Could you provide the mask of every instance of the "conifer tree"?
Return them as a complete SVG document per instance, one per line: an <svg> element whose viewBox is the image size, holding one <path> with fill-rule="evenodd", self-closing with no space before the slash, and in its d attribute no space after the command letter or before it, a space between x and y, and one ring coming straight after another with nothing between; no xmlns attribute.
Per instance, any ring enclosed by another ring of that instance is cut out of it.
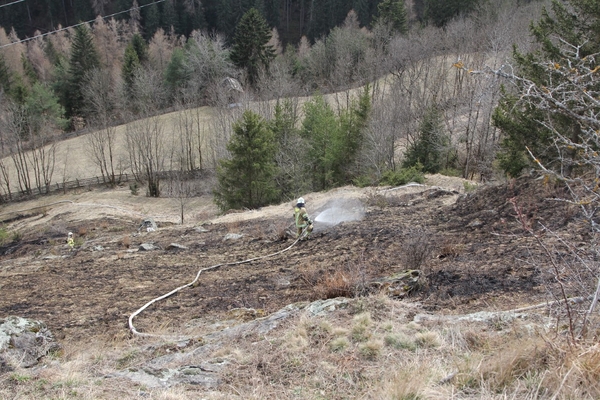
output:
<svg viewBox="0 0 600 400"><path fill-rule="evenodd" d="M173 0L166 0L162 6L162 12L160 16L161 23L161 27L168 33L172 27L177 33L179 30L179 26L177 16L173 2Z"/></svg>
<svg viewBox="0 0 600 400"><path fill-rule="evenodd" d="M270 63L275 57L275 51L273 47L267 44L271 37L271 31L262 15L255 8L251 8L242 18L236 28L233 46L230 57L232 61L237 67L245 69L247 73L249 82L253 85L257 79L261 68L268 69Z"/></svg>
<svg viewBox="0 0 600 400"><path fill-rule="evenodd" d="M144 37L149 40L153 36L160 26L160 14L159 9L157 3L150 3L152 4L142 10L144 33Z"/></svg>
<svg viewBox="0 0 600 400"><path fill-rule="evenodd" d="M570 77L562 69L593 60L600 50L600 3L592 0L569 0L566 5L555 0L552 4L552 14L544 10L541 20L532 26L532 35L539 45L539 50L523 54L515 48L513 55L516 62L516 72L522 78L515 81L516 93L505 89L499 105L494 114L494 123L503 133L502 149L498 156L501 168L512 177L518 175L524 167L533 165L529 152L544 164L546 168L559 169L567 176L572 172L572 165L577 157L576 145L569 148L559 149L555 142L556 138L555 132L559 132L575 144L580 143L581 125L577 121L579 116L586 112L586 108L574 109L569 113L549 111L547 106L537 101L521 101L522 96L532 84L539 88L556 87L569 87L579 81L584 82L582 77ZM569 107L569 101L565 101L564 106ZM580 89L574 88L574 94ZM579 72L575 68L572 73Z"/></svg>
<svg viewBox="0 0 600 400"><path fill-rule="evenodd" d="M127 96L131 98L133 89L133 85L136 71L141 65L137 54L132 43L130 43L125 50L124 59L121 74Z"/></svg>
<svg viewBox="0 0 600 400"><path fill-rule="evenodd" d="M408 31L408 27L407 12L405 7L404 0L383 0L378 6L378 22L387 24L391 26L393 30L402 34L406 34Z"/></svg>
<svg viewBox="0 0 600 400"><path fill-rule="evenodd" d="M216 203L221 210L236 209L244 207L254 209L271 203L278 200L278 195L273 178L276 174L276 166L274 161L276 150L276 146L273 133L264 119L258 115L249 110L243 113L242 119L233 125L233 135L228 144L227 148L232 157L221 161L217 170L218 186L214 193Z"/></svg>
<svg viewBox="0 0 600 400"><path fill-rule="evenodd" d="M310 101L304 104L304 109L305 117L302 123L301 135L307 141L307 159L305 163L305 168L308 168L311 174L313 183L312 190L324 190L331 187L335 184L335 176L334 166L337 162L338 146L342 144L338 142L340 127L335 114L332 108L327 104L322 96L316 96Z"/></svg>
<svg viewBox="0 0 600 400"><path fill-rule="evenodd" d="M0 89L5 93L9 93L11 89L12 75L5 61L4 56L0 53Z"/></svg>
<svg viewBox="0 0 600 400"><path fill-rule="evenodd" d="M92 36L89 29L86 25L79 25L75 30L75 34L72 45L68 71L69 75L69 90L67 99L66 110L68 117L78 115L82 110L83 103L82 84L84 84L86 74L93 69L100 67L99 58L97 51L94 45Z"/></svg>
<svg viewBox="0 0 600 400"><path fill-rule="evenodd" d="M419 133L415 141L409 145L405 153L402 165L405 169L419 165L422 166L423 172L430 173L436 173L445 168L449 167L450 162L454 160L453 153L449 146L450 144L448 136L443 133L443 126L442 117L437 107L433 105L425 114L419 128Z"/></svg>
<svg viewBox="0 0 600 400"><path fill-rule="evenodd" d="M170 91L172 96L175 95L178 90L184 86L186 79L186 68L185 64L186 58L184 50L181 48L175 48L172 53L170 61L165 71L165 80L166 84Z"/></svg>
<svg viewBox="0 0 600 400"><path fill-rule="evenodd" d="M140 63L143 64L148 60L148 46L146 42L140 34L136 32L132 37L130 42L135 52Z"/></svg>

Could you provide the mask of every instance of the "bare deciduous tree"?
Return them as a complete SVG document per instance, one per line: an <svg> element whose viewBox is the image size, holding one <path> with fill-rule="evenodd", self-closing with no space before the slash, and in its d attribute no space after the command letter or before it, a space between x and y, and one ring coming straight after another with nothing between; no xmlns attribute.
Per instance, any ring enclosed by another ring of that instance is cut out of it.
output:
<svg viewBox="0 0 600 400"><path fill-rule="evenodd" d="M115 154L116 146L116 124L119 120L118 106L119 100L117 95L116 85L109 70L94 69L86 77L86 82L82 90L88 114L94 116L89 120L94 130L86 135L87 145L86 151L93 162L98 166L104 182L113 185L118 183L121 173Z"/></svg>
<svg viewBox="0 0 600 400"><path fill-rule="evenodd" d="M135 75L133 88L134 94L134 102L140 118L126 125L126 146L129 156L132 172L138 182L146 182L148 186L148 195L152 197L159 197L161 192L160 185L160 173L165 170L165 166L171 150L167 143L173 143L172 135L167 135L165 131L165 118L157 113L164 101L165 91L162 86L162 79L156 71L139 69Z"/></svg>

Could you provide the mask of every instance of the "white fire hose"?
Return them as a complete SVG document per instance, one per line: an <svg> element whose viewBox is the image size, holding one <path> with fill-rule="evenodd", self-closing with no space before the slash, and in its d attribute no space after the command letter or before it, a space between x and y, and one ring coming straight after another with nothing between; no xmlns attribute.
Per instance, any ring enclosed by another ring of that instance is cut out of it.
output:
<svg viewBox="0 0 600 400"><path fill-rule="evenodd" d="M187 287L193 286L198 280L201 273L224 266L238 265L278 255L283 253L289 250L298 243L298 241L304 237L307 229L305 227L301 234L291 245L284 249L274 253L240 261L227 263L223 263L200 269L196 275L195 279L191 282L185 285L179 287L167 293L148 302L143 306L129 316L128 323L130 331L135 335L146 337L163 337L166 335L160 335L140 332L133 326L133 319L148 307L156 302L169 297Z"/></svg>

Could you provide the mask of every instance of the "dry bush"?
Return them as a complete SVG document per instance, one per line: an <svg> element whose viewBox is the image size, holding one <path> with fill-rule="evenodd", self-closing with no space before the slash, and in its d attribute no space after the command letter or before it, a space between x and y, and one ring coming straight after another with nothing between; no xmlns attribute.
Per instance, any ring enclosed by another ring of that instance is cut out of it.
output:
<svg viewBox="0 0 600 400"><path fill-rule="evenodd" d="M421 230L416 230L408 233L407 237L403 243L400 257L403 265L406 269L418 270L425 266L432 253L431 234Z"/></svg>
<svg viewBox="0 0 600 400"><path fill-rule="evenodd" d="M310 263L305 263L300 265L298 269L298 273L300 278L307 286L311 287L315 287L319 281L323 271L314 265ZM318 297L316 293L315 292L315 297Z"/></svg>
<svg viewBox="0 0 600 400"><path fill-rule="evenodd" d="M372 361L376 359L381 353L383 347L383 343L378 340L370 340L365 343L361 343L358 348L360 356L366 359Z"/></svg>
<svg viewBox="0 0 600 400"><path fill-rule="evenodd" d="M580 348L573 347L572 349L577 351L570 352L568 359L569 362L572 366L574 372L574 376L570 381L578 383L580 387L575 389L582 389L591 397L596 398L600 398L600 346L596 343L589 347L583 346Z"/></svg>
<svg viewBox="0 0 600 400"><path fill-rule="evenodd" d="M225 225L227 229L228 233L239 233L240 231L241 222L238 220L237 220L230 222L225 224Z"/></svg>
<svg viewBox="0 0 600 400"><path fill-rule="evenodd" d="M131 246L132 242L131 237L128 235L124 236L123 236L120 241L120 245L125 248L129 248Z"/></svg>
<svg viewBox="0 0 600 400"><path fill-rule="evenodd" d="M420 332L416 333L414 337L415 343L417 347L424 348L432 348L439 347L442 343L441 339L438 333L433 331L426 331L424 332Z"/></svg>
<svg viewBox="0 0 600 400"><path fill-rule="evenodd" d="M318 298L325 299L340 297L356 297L366 295L368 291L367 284L368 277L366 272L367 268L363 262L356 264L348 264L341 269L331 270L322 277L317 280L314 290Z"/></svg>
<svg viewBox="0 0 600 400"><path fill-rule="evenodd" d="M77 231L77 235L80 236L85 236L87 233L87 228L85 227L79 227Z"/></svg>
<svg viewBox="0 0 600 400"><path fill-rule="evenodd" d="M389 202L387 196L382 191L375 189L371 189L366 193L365 198L365 204L372 207L377 207L384 208L389 206Z"/></svg>
<svg viewBox="0 0 600 400"><path fill-rule="evenodd" d="M349 341L346 337L342 336L341 336L334 339L329 343L329 347L332 352L341 352L345 350L350 346L350 342Z"/></svg>
<svg viewBox="0 0 600 400"><path fill-rule="evenodd" d="M417 350L416 342L407 335L403 333L399 333L395 334L392 333L385 336L384 341L385 345L393 348L398 350L402 349L412 351Z"/></svg>
<svg viewBox="0 0 600 400"><path fill-rule="evenodd" d="M315 288L315 292L318 293L318 298L326 299L340 297L353 297L356 284L356 277L349 274L344 271L339 271L339 270L328 274L319 280Z"/></svg>
<svg viewBox="0 0 600 400"><path fill-rule="evenodd" d="M365 342L369 340L372 336L372 327L373 321L372 321L370 313L364 313L355 316L353 320L353 325L351 331L351 337L354 342Z"/></svg>
<svg viewBox="0 0 600 400"><path fill-rule="evenodd" d="M556 398L575 399L596 399L600 398L600 346L596 343L583 343L576 345L566 345L562 343L558 347L549 342L546 342L546 346L542 348L543 354L544 369L539 368L538 375L542 375L539 385Z"/></svg>
<svg viewBox="0 0 600 400"><path fill-rule="evenodd" d="M288 231L292 225L288 219L279 219L273 222L272 222L269 228L269 236L272 240L276 241L280 241L287 240L288 236Z"/></svg>
<svg viewBox="0 0 600 400"><path fill-rule="evenodd" d="M109 225L108 221L101 221L99 225L100 228L106 230L109 226Z"/></svg>
<svg viewBox="0 0 600 400"><path fill-rule="evenodd" d="M448 258L452 259L463 253L465 245L456 239L457 238L448 237L443 238L439 247L437 258L441 259Z"/></svg>

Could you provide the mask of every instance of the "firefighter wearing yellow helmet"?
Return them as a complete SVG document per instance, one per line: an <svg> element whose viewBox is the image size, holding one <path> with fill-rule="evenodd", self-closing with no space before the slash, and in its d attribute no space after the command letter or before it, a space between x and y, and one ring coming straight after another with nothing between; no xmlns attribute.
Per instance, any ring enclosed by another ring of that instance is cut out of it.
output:
<svg viewBox="0 0 600 400"><path fill-rule="evenodd" d="M294 209L294 215L295 223L297 231L297 237L300 237L305 230L306 232L304 238L308 238L313 229L313 222L309 217L305 207L305 201L301 196L297 201L297 203Z"/></svg>

